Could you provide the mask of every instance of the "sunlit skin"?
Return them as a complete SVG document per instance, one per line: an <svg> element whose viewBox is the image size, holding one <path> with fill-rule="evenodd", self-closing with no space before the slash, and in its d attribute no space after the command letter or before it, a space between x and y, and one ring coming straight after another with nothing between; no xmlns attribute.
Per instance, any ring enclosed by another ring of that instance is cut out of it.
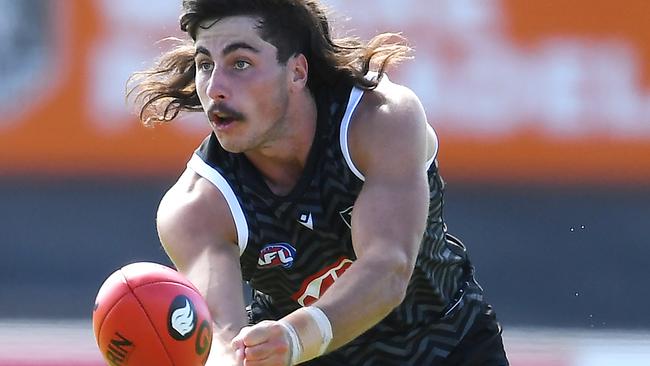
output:
<svg viewBox="0 0 650 366"><path fill-rule="evenodd" d="M356 338L389 314L404 298L426 223L429 192L425 164L433 152L432 135L419 100L410 90L387 81L365 93L356 110L348 132L350 155L365 178L363 188L354 203L352 239L356 260L318 300L317 305L328 316L334 337L327 350L334 350ZM213 131L226 151L244 154L256 168L274 193L282 195L289 193L303 172L315 136L317 116L315 100L307 87L308 63L303 54L294 54L284 63L277 62L277 48L261 38L257 28L259 21L256 17L237 16L203 22L197 33L195 45L196 80L197 91ZM188 168L178 182L165 196L158 210L157 221L160 238L170 256L181 270L198 285L211 308L216 330L209 365L286 366L291 356L290 337L279 321L266 321L247 327L241 285L242 280L236 226L225 196L207 180ZM309 357L315 357L320 347L320 332L312 318L296 310L281 319L295 327Z"/></svg>
<svg viewBox="0 0 650 366"><path fill-rule="evenodd" d="M247 16L235 16L216 21L209 20L202 23L198 30L195 44L196 82L197 92L212 129L223 148L229 152L242 153L260 170L270 188L277 193L288 193L301 174L314 136L316 123L316 110L315 103L306 86L307 74L307 63L303 55L294 55L284 64L277 61L277 48L260 37L258 29L259 19Z"/></svg>

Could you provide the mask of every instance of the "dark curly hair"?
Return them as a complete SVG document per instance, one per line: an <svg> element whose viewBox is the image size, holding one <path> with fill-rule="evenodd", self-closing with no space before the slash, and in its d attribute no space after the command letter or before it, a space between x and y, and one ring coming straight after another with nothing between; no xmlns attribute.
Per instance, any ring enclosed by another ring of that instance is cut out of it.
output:
<svg viewBox="0 0 650 366"><path fill-rule="evenodd" d="M134 97L134 102L139 111L140 120L147 126L172 120L182 111L203 111L195 85L194 39L202 21L240 15L256 16L260 19L258 29L260 37L276 47L278 62L284 64L292 55L303 54L309 63L308 88L313 91L341 82L345 82L367 90L375 88L387 67L407 58L411 48L405 44L405 39L394 33L381 33L365 43L354 37L332 39L325 7L316 0L183 0L183 9L180 19L181 30L187 33L192 40L181 41L174 48L162 55L151 69L135 73L129 78L127 97ZM364 76L372 69L378 72L377 78L369 79Z"/></svg>

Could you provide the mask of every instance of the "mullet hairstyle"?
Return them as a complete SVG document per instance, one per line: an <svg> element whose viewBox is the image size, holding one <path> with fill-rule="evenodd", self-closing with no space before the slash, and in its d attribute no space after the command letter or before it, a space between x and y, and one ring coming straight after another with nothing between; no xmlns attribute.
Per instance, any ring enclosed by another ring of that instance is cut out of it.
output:
<svg viewBox="0 0 650 366"><path fill-rule="evenodd" d="M151 126L158 122L172 121L181 111L203 111L195 86L196 68L194 58L194 43L201 22L239 15L258 17L260 21L258 27L259 36L277 48L277 61L284 65L292 55L303 54L309 63L307 87L313 93L322 88L344 82L366 90L374 89L381 79L387 67L409 58L410 48L403 37L396 33L381 33L365 43L354 37L332 38L325 7L316 0L183 0L183 9L180 19L180 27L192 40L179 40L176 46L160 56L151 69L134 73L127 83L127 99L132 97L140 119L145 126ZM371 69L378 72L378 77L370 79L365 76Z"/></svg>

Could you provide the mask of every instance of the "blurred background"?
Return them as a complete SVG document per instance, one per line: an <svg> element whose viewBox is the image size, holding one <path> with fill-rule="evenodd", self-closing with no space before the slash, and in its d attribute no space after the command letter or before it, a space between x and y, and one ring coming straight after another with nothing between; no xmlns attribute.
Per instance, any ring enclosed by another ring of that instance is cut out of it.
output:
<svg viewBox="0 0 650 366"><path fill-rule="evenodd" d="M331 8L337 34L356 34L365 38L382 31L402 32L416 49L415 58L389 73L392 80L408 85L422 98L430 121L440 136L440 169L448 184L445 215L451 232L463 238L477 267L478 277L504 326L505 343L513 365L548 366L650 365L650 294L646 282L650 276L650 3L646 0L401 0L324 0ZM132 261L152 261L169 264L156 238L154 217L159 199L180 173L193 150L209 131L201 115L188 115L168 126L142 128L124 101L125 81L132 72L146 68L169 44L158 40L177 35L180 0L0 0L0 311L0 366L103 365L93 339L90 318L97 289L111 272Z"/></svg>

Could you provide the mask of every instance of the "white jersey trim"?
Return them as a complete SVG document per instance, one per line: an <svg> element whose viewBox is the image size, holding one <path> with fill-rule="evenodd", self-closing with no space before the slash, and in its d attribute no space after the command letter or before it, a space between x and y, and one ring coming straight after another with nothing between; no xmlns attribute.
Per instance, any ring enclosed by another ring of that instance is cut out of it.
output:
<svg viewBox="0 0 650 366"><path fill-rule="evenodd" d="M353 87L340 127L340 143L341 149L347 164L350 169L360 181L365 181L365 178L362 173L358 170L353 161L349 150L348 139L348 132L351 118L354 111L358 105L363 95L364 91L356 87Z"/></svg>
<svg viewBox="0 0 650 366"><path fill-rule="evenodd" d="M365 177L355 165L352 159L350 152L348 140L348 134L351 118L363 95L364 91L356 87L353 87L349 99L340 127L340 146L346 162L349 168L361 181L365 181ZM426 163L426 170L428 170L434 162L438 154L439 142L437 134L433 129L434 139L434 152L431 158ZM387 79L386 74L383 79Z"/></svg>
<svg viewBox="0 0 650 366"><path fill-rule="evenodd" d="M234 220L236 226L240 256L241 256L247 247L249 230L247 222L241 206L233 190L225 178L216 170L203 161L198 155L194 154L187 164L187 166L199 175L211 182L214 186L220 190L226 200Z"/></svg>
<svg viewBox="0 0 650 366"><path fill-rule="evenodd" d="M433 140L434 146L434 152L431 158L427 161L426 166L426 170L428 171L431 166L434 162L437 157L438 152L439 148L439 140L437 134L433 128L432 127L434 142Z"/></svg>

